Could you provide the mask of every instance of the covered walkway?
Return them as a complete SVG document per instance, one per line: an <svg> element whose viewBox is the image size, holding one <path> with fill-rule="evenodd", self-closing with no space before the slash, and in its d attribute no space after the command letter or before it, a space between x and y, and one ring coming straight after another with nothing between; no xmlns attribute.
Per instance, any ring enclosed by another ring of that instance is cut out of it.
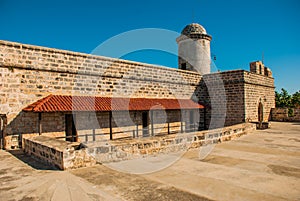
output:
<svg viewBox="0 0 300 201"><path fill-rule="evenodd" d="M55 137L64 138L69 141L97 141L103 139L129 138L144 137L175 133L187 132L201 130L205 129L204 106L189 99L169 99L147 98L131 98L83 96L55 95L51 95L39 100L23 109L24 112L37 113L38 134L42 134L47 133L47 129L51 123L50 121L57 121L56 124L61 124L60 128L56 131L62 133Z"/></svg>

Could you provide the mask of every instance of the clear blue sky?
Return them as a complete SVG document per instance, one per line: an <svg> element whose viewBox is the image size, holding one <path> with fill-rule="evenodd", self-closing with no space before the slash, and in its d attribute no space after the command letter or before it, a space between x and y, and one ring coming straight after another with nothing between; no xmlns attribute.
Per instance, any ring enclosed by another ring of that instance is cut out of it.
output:
<svg viewBox="0 0 300 201"><path fill-rule="evenodd" d="M133 1L118 0L100 1L42 0L0 0L0 39L81 52L89 53L101 43L118 34L135 29L146 28L161 28L179 32L183 29L185 25L194 22L202 24L213 38L211 45L212 53L217 56L216 67L222 71L234 69L248 69L248 62L261 59L263 51L265 64L272 69L275 79L277 90L283 87L292 93L300 89L300 0L186 0L182 1L170 0ZM126 55L122 58L174 67L178 66L176 56L156 51L143 51Z"/></svg>

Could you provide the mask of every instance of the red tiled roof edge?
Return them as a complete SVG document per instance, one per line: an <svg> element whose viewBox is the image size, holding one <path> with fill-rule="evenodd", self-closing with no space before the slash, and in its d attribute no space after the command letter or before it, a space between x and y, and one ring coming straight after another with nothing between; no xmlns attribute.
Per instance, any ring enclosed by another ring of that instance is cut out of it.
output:
<svg viewBox="0 0 300 201"><path fill-rule="evenodd" d="M23 109L23 111L30 112L38 112L40 108L41 108L44 103L48 102L48 101L53 95L51 94L29 105Z"/></svg>
<svg viewBox="0 0 300 201"><path fill-rule="evenodd" d="M32 112L60 112L83 111L109 111L116 110L120 111L125 110L138 111L155 109L153 107L160 105L163 109L167 110L178 109L200 109L204 108L204 106L189 99L168 99L146 98L123 98L117 97L114 98L108 97L78 96L64 95L50 95L30 105L23 109L23 111Z"/></svg>

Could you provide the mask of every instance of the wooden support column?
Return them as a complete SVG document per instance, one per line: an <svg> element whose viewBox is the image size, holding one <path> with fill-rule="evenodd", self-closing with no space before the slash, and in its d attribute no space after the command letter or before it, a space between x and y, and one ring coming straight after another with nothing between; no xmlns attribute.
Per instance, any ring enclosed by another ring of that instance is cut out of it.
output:
<svg viewBox="0 0 300 201"><path fill-rule="evenodd" d="M207 129L206 122L207 124L206 115L207 111L206 113L206 108L204 108L204 118L203 116L204 120L204 127L203 125L204 129L205 131Z"/></svg>
<svg viewBox="0 0 300 201"><path fill-rule="evenodd" d="M42 113L38 113L38 132L40 136L42 133L42 122L41 124L42 117Z"/></svg>
<svg viewBox="0 0 300 201"><path fill-rule="evenodd" d="M201 129L201 111L202 110L198 109L199 118L197 124L197 129L198 127L197 131L200 131Z"/></svg>
<svg viewBox="0 0 300 201"><path fill-rule="evenodd" d="M136 137L139 137L138 130L138 124L136 124Z"/></svg>
<svg viewBox="0 0 300 201"><path fill-rule="evenodd" d="M170 123L168 121L167 125L168 127L168 134L170 134Z"/></svg>
<svg viewBox="0 0 300 201"><path fill-rule="evenodd" d="M95 129L93 129L93 141L97 140L96 139L95 133Z"/></svg>
<svg viewBox="0 0 300 201"><path fill-rule="evenodd" d="M113 140L112 131L112 111L110 111L109 114L109 122L110 136L110 140Z"/></svg>
<svg viewBox="0 0 300 201"><path fill-rule="evenodd" d="M78 134L76 126L77 122L76 124L76 113L73 113L72 129L72 142L78 142Z"/></svg>
<svg viewBox="0 0 300 201"><path fill-rule="evenodd" d="M183 121L182 114L183 116L183 111L181 111L180 118L180 125L181 133L183 133Z"/></svg>
<svg viewBox="0 0 300 201"><path fill-rule="evenodd" d="M154 126L153 121L153 111L150 111L151 120L150 118L151 124L151 135L154 136L154 129L153 124Z"/></svg>

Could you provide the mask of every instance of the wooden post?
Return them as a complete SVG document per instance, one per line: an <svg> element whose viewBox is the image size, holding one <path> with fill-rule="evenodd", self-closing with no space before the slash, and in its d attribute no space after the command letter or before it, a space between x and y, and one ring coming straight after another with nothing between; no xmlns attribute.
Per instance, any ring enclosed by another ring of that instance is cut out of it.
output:
<svg viewBox="0 0 300 201"><path fill-rule="evenodd" d="M85 141L88 142L88 134L86 134L85 137Z"/></svg>
<svg viewBox="0 0 300 201"><path fill-rule="evenodd" d="M207 128L206 123L207 122L206 119L206 108L204 108L204 118L203 116L204 120L204 130L208 129Z"/></svg>
<svg viewBox="0 0 300 201"><path fill-rule="evenodd" d="M93 141L97 140L96 139L95 133L95 129L93 129Z"/></svg>
<svg viewBox="0 0 300 201"><path fill-rule="evenodd" d="M136 126L136 137L139 137L138 130L138 123Z"/></svg>
<svg viewBox="0 0 300 201"><path fill-rule="evenodd" d="M180 125L181 133L183 133L183 120L182 122L183 118L182 119L183 112L181 110L180 119Z"/></svg>
<svg viewBox="0 0 300 201"><path fill-rule="evenodd" d="M183 133L183 122L181 120L181 126L180 124L181 129L181 133Z"/></svg>
<svg viewBox="0 0 300 201"><path fill-rule="evenodd" d="M78 134L76 126L76 115L74 112L73 114L72 129L72 142L78 142Z"/></svg>
<svg viewBox="0 0 300 201"><path fill-rule="evenodd" d="M150 118L151 124L151 135L154 136L154 129L153 124L154 126L153 121L153 111L150 111L151 120Z"/></svg>
<svg viewBox="0 0 300 201"><path fill-rule="evenodd" d="M109 114L109 121L110 135L110 140L113 140L112 131L112 111L110 111Z"/></svg>
<svg viewBox="0 0 300 201"><path fill-rule="evenodd" d="M170 134L170 123L169 122L167 123L168 127L168 134Z"/></svg>
<svg viewBox="0 0 300 201"><path fill-rule="evenodd" d="M42 122L41 124L42 117L42 113L38 113L38 131L40 136L42 133Z"/></svg>

